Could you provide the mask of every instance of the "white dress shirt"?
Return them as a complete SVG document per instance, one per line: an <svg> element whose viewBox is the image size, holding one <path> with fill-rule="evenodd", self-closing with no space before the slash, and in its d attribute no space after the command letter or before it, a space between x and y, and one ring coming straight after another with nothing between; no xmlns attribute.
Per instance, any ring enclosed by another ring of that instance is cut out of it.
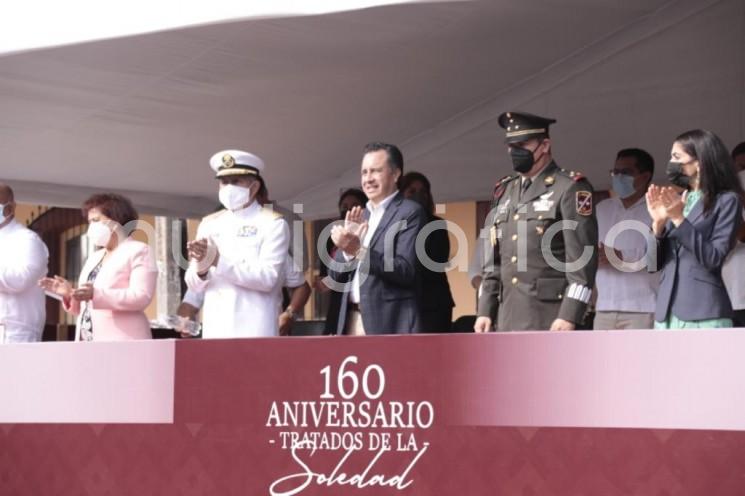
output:
<svg viewBox="0 0 745 496"><path fill-rule="evenodd" d="M623 272L610 265L600 265L596 277L597 298L596 311L654 313L660 273L650 273L644 268L636 272ZM620 233L612 244L607 236L612 227L622 221L632 220L640 222L646 226L651 226L651 221L644 196L627 210L619 198L614 197L601 201L596 207L599 235L599 240L608 247L619 250L625 263L644 259L646 252L646 240L641 233L631 230L626 230Z"/></svg>
<svg viewBox="0 0 745 496"><path fill-rule="evenodd" d="M217 246L220 255L217 265L210 268L204 280L198 276L196 267L190 266L185 277L189 289L197 293L204 293L203 324L203 338L269 337L278 335L278 319L281 300L281 286L284 281L289 241L289 228L280 215L262 208L254 201L249 207L234 212L223 211L203 219L198 229L197 238L208 238Z"/></svg>
<svg viewBox="0 0 745 496"><path fill-rule="evenodd" d="M0 324L4 329L4 339L6 343L40 341L45 323L45 299L43 290L38 286L38 281L46 275L48 264L48 250L38 235L13 219L9 224L0 229Z"/></svg>
<svg viewBox="0 0 745 496"><path fill-rule="evenodd" d="M368 248L371 240L381 221L385 213L386 209L398 192L397 191L385 198L380 204L376 206L370 201L368 201L366 207L369 213L368 222L368 229L362 244L363 248ZM360 288L359 271L355 271L352 282L352 286L350 294L350 302L360 304ZM344 253L344 257L349 261L353 258Z"/></svg>
<svg viewBox="0 0 745 496"><path fill-rule="evenodd" d="M738 241L735 247L726 260L722 268L722 277L727 290L734 310L741 310L745 309L745 278L742 277L745 270L745 243ZM739 174L740 181L745 189L745 171L741 171Z"/></svg>

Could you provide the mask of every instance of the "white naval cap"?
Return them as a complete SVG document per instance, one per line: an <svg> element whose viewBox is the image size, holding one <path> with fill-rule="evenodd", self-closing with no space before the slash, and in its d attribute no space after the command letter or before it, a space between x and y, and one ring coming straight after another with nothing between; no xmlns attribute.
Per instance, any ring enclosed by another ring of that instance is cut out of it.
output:
<svg viewBox="0 0 745 496"><path fill-rule="evenodd" d="M265 167L263 160L257 156L251 153L239 150L224 150L216 153L212 156L209 162L210 166L216 173L216 178L231 176L246 175L259 176Z"/></svg>

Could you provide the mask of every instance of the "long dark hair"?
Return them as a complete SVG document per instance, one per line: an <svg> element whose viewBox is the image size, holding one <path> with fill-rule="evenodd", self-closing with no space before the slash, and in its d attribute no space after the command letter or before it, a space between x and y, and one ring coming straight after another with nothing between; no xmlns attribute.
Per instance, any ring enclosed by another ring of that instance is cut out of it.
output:
<svg viewBox="0 0 745 496"><path fill-rule="evenodd" d="M426 197L424 200L425 204L422 206L429 215L433 216L435 212L435 206L432 195L431 188L431 184L427 177L421 173L412 171L402 176L399 187L399 191L404 192L413 182L420 182L424 186L424 190L426 193Z"/></svg>
<svg viewBox="0 0 745 496"><path fill-rule="evenodd" d="M699 189L703 192L704 211L709 212L718 194L727 191L731 191L737 194L741 203L745 203L745 195L738 177L735 172L732 160L726 147L720 138L715 134L707 130L697 129L680 134L675 140L683 149L686 153L699 162Z"/></svg>

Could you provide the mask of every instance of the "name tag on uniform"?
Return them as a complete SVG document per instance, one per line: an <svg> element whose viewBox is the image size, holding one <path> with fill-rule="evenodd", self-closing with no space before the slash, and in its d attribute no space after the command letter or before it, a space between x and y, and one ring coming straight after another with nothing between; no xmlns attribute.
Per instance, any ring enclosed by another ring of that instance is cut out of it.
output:
<svg viewBox="0 0 745 496"><path fill-rule="evenodd" d="M555 193L551 191L540 196L538 201L533 202L533 210L537 212L545 212L551 209L554 204L554 201L548 199Z"/></svg>
<svg viewBox="0 0 745 496"><path fill-rule="evenodd" d="M258 230L256 226L250 225L248 226L243 226L239 229L238 234L239 237L249 237L254 236L257 234Z"/></svg>

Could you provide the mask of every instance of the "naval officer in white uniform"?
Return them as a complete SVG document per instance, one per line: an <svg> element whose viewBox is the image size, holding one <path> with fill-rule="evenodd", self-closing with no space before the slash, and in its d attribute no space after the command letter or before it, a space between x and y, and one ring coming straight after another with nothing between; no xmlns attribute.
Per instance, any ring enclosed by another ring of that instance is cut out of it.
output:
<svg viewBox="0 0 745 496"><path fill-rule="evenodd" d="M220 182L219 200L226 209L203 219L197 231L197 239L188 244L190 264L185 277L189 289L204 293L203 322L203 338L269 337L278 335L278 317L281 299L281 288L285 278L285 265L289 244L289 227L280 214L264 208L255 200L260 184L257 179L265 167L263 161L254 154L238 150L227 150L216 153L210 160L210 164Z"/></svg>

